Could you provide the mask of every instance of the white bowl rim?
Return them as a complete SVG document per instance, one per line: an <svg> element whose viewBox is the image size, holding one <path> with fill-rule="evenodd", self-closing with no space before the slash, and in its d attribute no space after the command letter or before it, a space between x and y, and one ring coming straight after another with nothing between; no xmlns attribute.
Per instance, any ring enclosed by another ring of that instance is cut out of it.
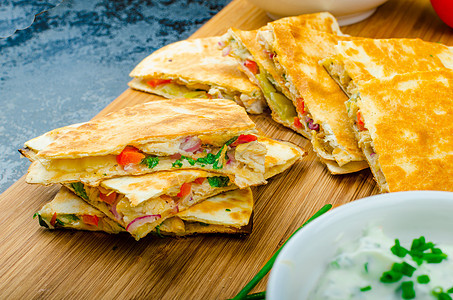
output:
<svg viewBox="0 0 453 300"><path fill-rule="evenodd" d="M395 192L370 196L353 201L332 209L309 223L296 233L283 247L275 261L268 280L266 292L266 299L278 299L277 295L279 288L277 280L280 275L282 266L282 261L290 259L290 258L294 251L294 244L298 244L299 240L303 239L308 235L310 235L310 231L316 230L318 224L323 223L327 220L331 221L337 219L342 219L344 218L343 214L349 215L355 212L363 211L363 210L378 206L395 205L396 203L401 204L401 203L420 200L428 198L440 201L453 201L453 192L439 191L406 191L402 192Z"/></svg>

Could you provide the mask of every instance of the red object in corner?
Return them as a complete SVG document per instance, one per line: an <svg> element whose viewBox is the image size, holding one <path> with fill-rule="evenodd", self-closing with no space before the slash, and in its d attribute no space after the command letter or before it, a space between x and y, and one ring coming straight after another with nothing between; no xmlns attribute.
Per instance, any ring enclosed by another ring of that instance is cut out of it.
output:
<svg viewBox="0 0 453 300"><path fill-rule="evenodd" d="M452 28L453 28L453 1L451 0L430 0L433 7L435 11L442 21Z"/></svg>

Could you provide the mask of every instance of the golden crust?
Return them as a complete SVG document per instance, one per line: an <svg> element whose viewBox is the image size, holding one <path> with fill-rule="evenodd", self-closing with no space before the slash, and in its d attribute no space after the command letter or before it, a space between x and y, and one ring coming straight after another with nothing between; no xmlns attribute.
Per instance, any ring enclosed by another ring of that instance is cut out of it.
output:
<svg viewBox="0 0 453 300"><path fill-rule="evenodd" d="M388 184L388 191L393 192L411 190L438 190L453 191L453 71L438 71L436 72L419 72L393 76L393 79L375 80L360 83L358 87L360 94L358 105L370 134L383 173Z"/></svg>
<svg viewBox="0 0 453 300"><path fill-rule="evenodd" d="M383 79L390 78L398 74L402 74L417 71L432 71L445 68L449 69L453 69L453 48L437 43L428 42L418 39L362 39L351 41L340 41L336 47L336 51L338 55L334 59L342 62L349 75L355 82L375 79Z"/></svg>
<svg viewBox="0 0 453 300"><path fill-rule="evenodd" d="M226 56L222 56L222 52L218 48L219 37L209 37L203 38L185 40L170 44L156 51L147 57L142 61L131 71L130 76L138 78L180 79L192 83L199 83L223 87L230 90L236 90L250 95L259 91L258 87L250 82L244 74L237 69L237 63L233 58Z"/></svg>
<svg viewBox="0 0 453 300"><path fill-rule="evenodd" d="M65 133L37 154L38 158L54 159L61 158L72 158L92 156L100 156L110 154L118 154L128 145L139 147L153 141L164 141L180 137L208 134L237 134L254 129L255 125L249 118L244 109L230 100L218 99L213 100L207 99L187 99L159 100L126 108L83 124Z"/></svg>
<svg viewBox="0 0 453 300"><path fill-rule="evenodd" d="M313 30L276 23L271 25L274 35L273 49L276 53L276 58L282 66L302 98L315 123L321 124L324 128L328 126L335 136L337 147L347 154L335 159L342 164L354 161L363 161L364 159L358 146L353 132L350 125L344 103L348 98L336 83L318 62L325 57L334 54L334 47L338 41L350 38Z"/></svg>

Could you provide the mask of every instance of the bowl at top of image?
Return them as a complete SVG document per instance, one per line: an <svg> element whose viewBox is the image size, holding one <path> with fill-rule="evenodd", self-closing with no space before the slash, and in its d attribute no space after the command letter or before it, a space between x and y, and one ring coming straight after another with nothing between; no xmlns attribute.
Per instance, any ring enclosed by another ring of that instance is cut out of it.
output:
<svg viewBox="0 0 453 300"><path fill-rule="evenodd" d="M266 11L269 16L273 19L277 19L283 17L320 12L330 12L336 17L340 25L341 26L348 25L359 22L371 16L376 11L377 7L388 0L283 0L279 1L269 0L249 0L249 2Z"/></svg>
<svg viewBox="0 0 453 300"><path fill-rule="evenodd" d="M309 299L308 295L315 289L321 277L325 278L327 268L338 254L340 249L344 249L353 245L362 237L367 228L380 228L385 235L393 241L398 238L403 247L410 248L412 240L424 236L429 241L443 245L453 245L453 193L436 191L411 191L383 194L357 200L334 209L312 221L294 235L286 244L278 256L271 271L267 286L266 299L270 300L301 299ZM448 263L451 264L451 258Z"/></svg>

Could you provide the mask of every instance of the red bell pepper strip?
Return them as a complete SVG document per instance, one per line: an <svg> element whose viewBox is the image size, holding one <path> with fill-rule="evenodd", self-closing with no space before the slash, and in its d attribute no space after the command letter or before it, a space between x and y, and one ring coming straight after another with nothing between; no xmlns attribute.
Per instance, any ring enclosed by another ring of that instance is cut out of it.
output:
<svg viewBox="0 0 453 300"><path fill-rule="evenodd" d="M117 193L115 192L113 192L109 194L108 195L101 192L100 192L99 196L100 200L107 203L111 205L115 202L117 197Z"/></svg>
<svg viewBox="0 0 453 300"><path fill-rule="evenodd" d="M116 161L117 161L119 165L124 166L128 164L137 164L141 162L146 156L142 153L136 148L131 146L126 146L123 150L118 156L117 154Z"/></svg>
<svg viewBox="0 0 453 300"><path fill-rule="evenodd" d="M180 191L177 195L177 197L183 198L188 195L190 194L191 190L191 183L187 183L187 182L181 185Z"/></svg>
<svg viewBox="0 0 453 300"><path fill-rule="evenodd" d="M252 61L247 59L246 61L245 59L244 66L247 68L254 74L257 74L258 72L258 67L256 62Z"/></svg>
<svg viewBox="0 0 453 300"><path fill-rule="evenodd" d="M82 215L82 221L86 224L95 226L99 226L98 225L99 218L95 215Z"/></svg>
<svg viewBox="0 0 453 300"><path fill-rule="evenodd" d="M146 83L153 88L158 87L156 86L169 83L173 80L169 79L151 79L146 82Z"/></svg>
<svg viewBox="0 0 453 300"><path fill-rule="evenodd" d="M302 124L300 121L301 120L297 117L294 117L294 126L299 129L302 128L303 125Z"/></svg>
<svg viewBox="0 0 453 300"><path fill-rule="evenodd" d="M257 140L257 136L249 134L242 134L229 146L234 147L240 144L248 143Z"/></svg>
<svg viewBox="0 0 453 300"><path fill-rule="evenodd" d="M57 213L55 212L52 217L50 221L50 224L53 226L55 226L56 221L57 217Z"/></svg>

